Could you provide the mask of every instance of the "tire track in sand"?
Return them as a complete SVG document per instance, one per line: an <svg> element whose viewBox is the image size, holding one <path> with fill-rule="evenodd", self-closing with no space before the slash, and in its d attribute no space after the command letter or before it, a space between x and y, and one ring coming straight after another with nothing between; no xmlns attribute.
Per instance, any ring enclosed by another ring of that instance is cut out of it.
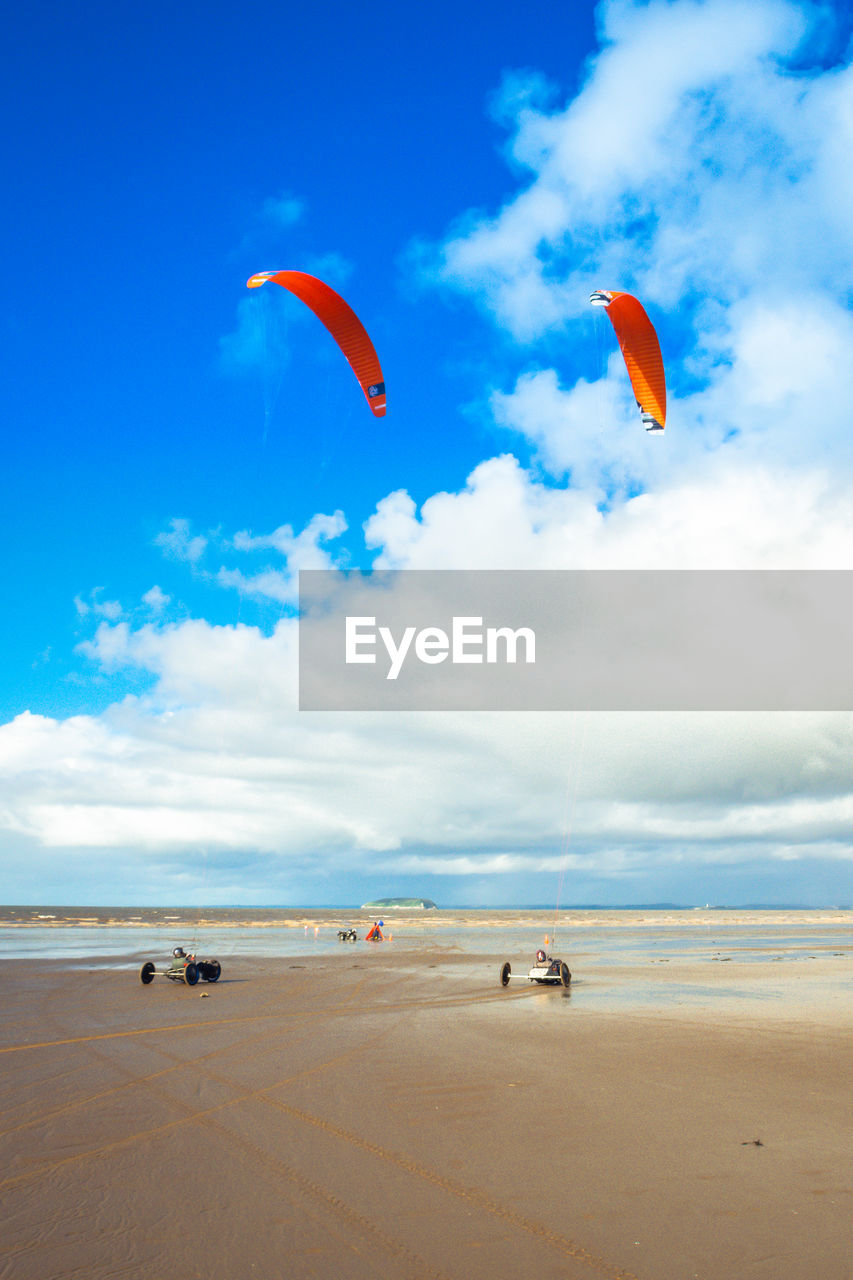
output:
<svg viewBox="0 0 853 1280"><path fill-rule="evenodd" d="M597 1256L583 1246L538 1222L527 1218L511 1207L494 1199L482 1190L466 1186L411 1158L389 1150L331 1122L275 1099L264 1097L263 1102L305 1124L311 1125L338 1138L370 1155L407 1172L423 1180L534 1237L577 1262L613 1280L639 1280L635 1273L618 1267Z"/></svg>

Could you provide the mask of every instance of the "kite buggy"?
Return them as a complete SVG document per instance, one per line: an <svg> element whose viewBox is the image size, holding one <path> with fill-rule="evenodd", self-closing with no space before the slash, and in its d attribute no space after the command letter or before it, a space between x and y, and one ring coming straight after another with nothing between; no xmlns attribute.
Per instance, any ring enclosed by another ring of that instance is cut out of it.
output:
<svg viewBox="0 0 853 1280"><path fill-rule="evenodd" d="M548 985L561 985L568 990L571 982L571 973L565 962L547 955L544 950L538 949L533 965L526 976L528 981ZM520 975L512 975L511 965L508 960L502 966L500 972L500 979L502 986L506 987L512 978Z"/></svg>
<svg viewBox="0 0 853 1280"><path fill-rule="evenodd" d="M192 986L196 985L200 979L212 983L220 979L221 967L217 960L197 960L195 955L186 953L182 947L175 947L168 969L158 971L153 962L148 961L141 967L139 976L142 983L146 985L151 983L157 975Z"/></svg>

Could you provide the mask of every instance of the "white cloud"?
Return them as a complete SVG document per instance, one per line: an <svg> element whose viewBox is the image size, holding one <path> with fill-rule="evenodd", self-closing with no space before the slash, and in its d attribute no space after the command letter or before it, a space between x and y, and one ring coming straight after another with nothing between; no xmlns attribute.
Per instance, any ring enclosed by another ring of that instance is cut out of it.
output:
<svg viewBox="0 0 853 1280"><path fill-rule="evenodd" d="M818 277L827 290L850 263L849 233L838 213L838 190L827 155L837 158L839 132L850 132L850 75L791 76L785 66L808 27L805 11L794 4L767 2L747 5L731 0L679 1L644 5L616 2L601 7L605 47L593 61L583 90L560 111L516 105L509 155L532 174L528 185L492 217L470 217L435 251L433 276L474 295L518 337L528 340L583 310L591 287L629 288L661 306L676 306L684 294L736 299L746 281L772 288L778 279ZM520 97L516 75L501 113L506 120Z"/></svg>
<svg viewBox="0 0 853 1280"><path fill-rule="evenodd" d="M602 509L597 491L556 488L526 473L515 458L508 455L479 464L461 492L433 495L418 509L408 494L398 491L382 501L365 527L365 544L378 552L376 563L381 568L553 568L840 569L853 565L853 510L846 481L823 471L769 466L735 467L709 456L703 473L695 477L680 475L676 483L619 500Z"/></svg>
<svg viewBox="0 0 853 1280"><path fill-rule="evenodd" d="M162 591L162 590L156 583L151 589L142 596L143 603L155 614L162 614L171 601L170 597Z"/></svg>
<svg viewBox="0 0 853 1280"><path fill-rule="evenodd" d="M190 522L182 518L175 518L170 521L169 529L157 535L154 541L170 559L188 562L194 565L199 562L208 546L208 539L202 535L191 535Z"/></svg>
<svg viewBox="0 0 853 1280"><path fill-rule="evenodd" d="M492 391L494 421L527 439L543 472L610 502L686 481L692 490L712 454L721 454L732 471L824 467L837 474L853 465L853 365L847 356L853 335L849 301L853 291L853 180L840 155L853 141L853 67L798 67L799 49L823 34L830 17L825 9L774 0L747 5L731 0L656 0L648 5L612 0L598 10L603 44L578 94L559 108L538 75L509 77L495 112L511 131L508 156L529 175L521 189L493 215L469 214L421 263L434 282L466 294L529 349L530 367L514 383ZM665 442L643 436L614 336L602 313L592 314L586 300L592 287L623 288L640 295L660 331L669 382L669 424ZM554 368L535 353L540 338L549 338L546 350Z"/></svg>
<svg viewBox="0 0 853 1280"><path fill-rule="evenodd" d="M101 600L99 597L104 588L98 587L89 592L88 600L76 595L74 602L75 608L79 617L84 618L90 616L102 618L114 621L121 617L123 611L120 602L112 600Z"/></svg>
<svg viewBox="0 0 853 1280"><path fill-rule="evenodd" d="M282 525L269 534L253 534L243 529L229 539L219 531L193 535L188 520L176 518L171 521L168 530L155 537L155 543L168 558L190 564L197 578L236 591L245 596L274 601L283 605L294 605L298 598L298 574L301 569L323 569L335 567L341 557L325 545L340 537L348 528L341 510L330 515L319 513L312 517L301 531L296 532L291 525ZM234 556L256 558L266 552L273 553L272 561L259 568L243 568L230 563L221 563L218 568L202 568L200 562L206 555L210 563L216 555L222 561L233 561ZM162 611L169 600L156 586L143 599L154 612ZM117 616L100 610L101 616Z"/></svg>
<svg viewBox="0 0 853 1280"><path fill-rule="evenodd" d="M603 46L576 97L559 107L540 76L508 78L494 110L512 128L508 157L526 175L517 195L491 217L467 213L431 256L432 279L467 294L530 351L529 371L491 394L493 418L533 447L534 470L507 454L482 461L459 489L435 493L419 506L403 488L380 498L363 534L380 568L849 568L853 562L851 475L853 196L853 72L795 68L794 57L818 11L776 0L656 0L644 5L615 0L600 9ZM310 715L297 713L297 624L284 617L269 637L249 626L215 627L202 620L134 626L87 601L77 607L99 625L85 652L103 670L147 674L152 689L95 715L58 721L27 714L0 728L0 821L9 847L66 849L81 871L94 849L116 850L140 878L153 855L160 885L169 882L168 854L222 853L217 882L235 898L242 859L253 884L384 875L506 878L522 896L527 879L568 867L576 884L597 877L624 884L642 873L661 886L691 867L695 886L714 868L852 862L853 724L849 715L749 716ZM195 569L221 556L207 580L289 605L298 568L332 567L347 520L339 511L262 535L196 536L178 519L156 540L165 553ZM646 301L664 337L672 390L668 431L657 439L643 433L606 317L599 357L586 299L593 286L631 289ZM244 365L262 358L258 314L245 300L223 354ZM154 611L166 602L156 588L144 598ZM547 358L531 344L548 336Z"/></svg>
<svg viewBox="0 0 853 1280"><path fill-rule="evenodd" d="M248 551L271 548L288 558L291 568L327 568L328 557L318 544L340 537L346 530L347 524L343 513L339 510L332 515L316 514L299 534L295 534L291 525L283 525L267 535L253 535L246 530L236 534L233 541L236 549Z"/></svg>
<svg viewBox="0 0 853 1280"><path fill-rule="evenodd" d="M65 852L61 863L85 884L90 850L113 849L130 881L172 857L189 857L196 868L202 851L223 862L214 882L233 884L231 866L244 859L278 883L325 874L342 881L371 874L520 877L570 870L575 877L621 876L645 867L664 879L686 859L696 865L741 864L758 856L803 862L848 859L853 782L853 723L849 716L544 716L522 715L365 716L295 715L296 623L285 619L268 638L249 627L213 627L197 621L164 628L101 624L96 652L107 667L123 662L157 675L154 693L126 699L100 716L78 716L62 722L26 713L0 729L0 812L6 848L18 841Z"/></svg>
<svg viewBox="0 0 853 1280"><path fill-rule="evenodd" d="M296 604L298 597L298 575L300 570L334 568L336 563L334 554L321 545L340 537L348 527L341 510L331 515L316 514L299 534L295 534L291 525L283 525L267 535L253 535L246 531L237 532L233 540L233 548L239 552L275 551L282 559L284 567L267 567L259 572L247 574L238 569L221 568L216 576L220 584L238 590L241 594L273 600L286 605Z"/></svg>

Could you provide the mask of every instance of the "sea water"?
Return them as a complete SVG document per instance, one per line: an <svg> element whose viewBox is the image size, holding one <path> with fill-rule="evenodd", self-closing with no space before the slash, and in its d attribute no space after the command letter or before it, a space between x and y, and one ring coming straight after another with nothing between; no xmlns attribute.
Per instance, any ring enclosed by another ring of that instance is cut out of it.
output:
<svg viewBox="0 0 853 1280"><path fill-rule="evenodd" d="M447 910L384 916L384 934L395 951L417 952L427 949L453 955L508 956L516 967L529 961L539 946L566 958L574 969L579 961L601 967L684 961L795 961L819 954L845 953L853 944L853 911L836 909L785 911L643 910L627 908L600 910ZM179 945L202 956L226 960L239 957L267 958L338 954L357 945L338 940L338 929L354 927L361 941L374 920L359 909L262 908L158 909L33 907L0 907L0 960L37 959L86 963L88 967L133 966L147 957L159 961Z"/></svg>

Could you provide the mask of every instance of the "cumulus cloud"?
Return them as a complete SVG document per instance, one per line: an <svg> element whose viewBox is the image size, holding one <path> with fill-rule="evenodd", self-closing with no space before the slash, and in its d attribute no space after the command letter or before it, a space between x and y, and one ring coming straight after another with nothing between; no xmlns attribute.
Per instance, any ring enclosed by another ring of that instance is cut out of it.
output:
<svg viewBox="0 0 853 1280"><path fill-rule="evenodd" d="M490 401L494 422L530 444L540 472L611 505L642 491L658 493L684 483L692 490L713 457L721 456L732 472L827 468L837 476L851 469L853 367L846 356L853 333L849 303L853 289L853 184L839 158L853 128L853 67L814 63L832 21L825 8L774 0L747 6L730 0L655 0L647 5L611 0L598 10L602 48L589 62L582 88L562 106L537 73L509 75L494 111L509 132L508 157L526 176L519 190L497 213L464 215L441 243L420 251L421 270L434 284L466 295L527 348L530 367L511 385L495 386ZM640 295L659 328L668 372L670 424L664 447L641 433L624 366L605 316L586 305L592 287L623 288Z"/></svg>
<svg viewBox="0 0 853 1280"><path fill-rule="evenodd" d="M561 333L560 368L537 367L492 399L496 419L535 443L542 466L585 487L588 483L649 485L659 471L658 458L639 457L639 439L626 433L633 414L623 368L613 359L604 371L584 315L592 287L623 288L642 297L662 332L670 379L676 462L734 439L752 438L790 462L841 451L849 465L850 337L853 185L838 150L850 146L853 123L853 71L849 66L804 69L797 60L802 45L827 16L821 9L773 0L747 6L727 0L637 5L614 0L599 9L603 45L579 93L562 107L551 107L535 74L526 95L518 75L511 77L497 111L511 132L508 155L530 175L521 190L493 215L469 215L420 262L430 280L469 296L534 353L537 339Z"/></svg>
<svg viewBox="0 0 853 1280"><path fill-rule="evenodd" d="M179 867L195 869L183 886L198 891L202 853L207 859L207 900L234 900L236 868L248 878L238 895L277 901L316 889L326 879L343 884L378 875L464 882L482 875L499 901L567 868L576 886L652 875L662 886L685 861L695 868L742 865L759 856L785 866L847 859L853 777L851 719L828 716L502 716L498 714L426 716L295 715L297 625L286 618L268 638L249 626L217 627L198 621L165 627L100 624L92 653L108 669L130 664L157 677L153 693L126 699L103 714L59 721L26 713L0 729L0 814L10 869L36 849L57 850L79 884L86 885L92 851L113 850L121 864L126 896L157 871L161 892Z"/></svg>
<svg viewBox="0 0 853 1280"><path fill-rule="evenodd" d="M560 569L843 569L853 564L853 512L846 483L819 469L807 472L773 466L732 468L718 459L709 458L704 473L656 491L645 491L603 508L597 491L556 488L531 476L513 456L507 455L479 464L462 491L433 495L419 508L404 490L383 499L365 526L365 544L376 551L377 568Z"/></svg>
<svg viewBox="0 0 853 1280"><path fill-rule="evenodd" d="M614 0L599 9L603 43L580 92L561 109L551 111L520 99L518 75L511 78L500 113L513 129L508 153L531 174L528 184L494 216L463 218L459 230L437 248L431 264L435 278L472 293L518 336L530 340L557 320L581 313L591 287L636 287L645 297L671 306L687 293L733 301L747 279L768 285L819 276L827 288L850 263L849 237L838 214L838 190L825 156L837 154L838 136L850 130L850 74L791 75L798 44L808 31L808 12L802 6L771 0L747 6L733 0L637 5ZM814 237L815 224L824 220L830 237Z"/></svg>
<svg viewBox="0 0 853 1280"><path fill-rule="evenodd" d="M853 505L850 501L851 330L853 71L805 63L826 11L781 0L610 0L599 9L601 44L577 93L566 102L537 74L508 76L492 108L509 131L508 158L521 177L518 192L493 214L464 213L441 243L420 251L421 269L435 285L463 293L521 346L530 367L507 383L496 369L489 404L495 424L516 434L533 463L507 453L481 461L464 484L416 502L404 488L381 497L364 527L364 546L380 568L848 568L853 560ZM171 882L173 855L206 849L221 893L240 898L240 873L282 900L324 883L357 883L374 874L470 883L485 900L524 899L568 868L574 900L610 881L616 898L703 895L705 884L759 883L782 884L799 863L796 896L808 898L809 867L843 868L850 887L853 725L848 714L768 716L301 715L297 713L297 624L284 616L269 636L252 627L154 620L138 626L87 601L80 611L97 625L85 653L105 673L127 670L149 676L150 688L94 715L60 721L26 714L0 729L0 820L8 849L24 860L45 846L100 867L97 850L117 850L142 878L153 864L158 885ZM157 541L165 554L208 576L211 582L291 605L297 569L335 566L346 517L340 511L265 534L194 535L187 520L175 520ZM643 298L661 331L670 378L670 416L663 438L643 433L606 317L597 339L586 301L592 287L625 288ZM245 304L224 352L238 364L259 360L258 315Z"/></svg>

